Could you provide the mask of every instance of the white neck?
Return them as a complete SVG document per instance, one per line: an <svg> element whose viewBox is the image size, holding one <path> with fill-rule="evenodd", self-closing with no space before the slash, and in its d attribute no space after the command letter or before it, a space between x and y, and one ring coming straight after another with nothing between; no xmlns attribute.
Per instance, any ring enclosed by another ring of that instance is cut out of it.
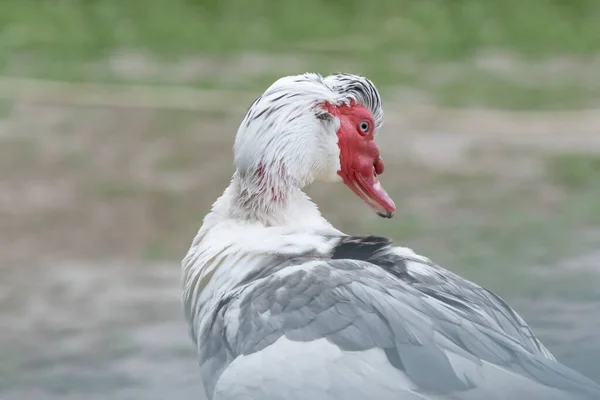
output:
<svg viewBox="0 0 600 400"><path fill-rule="evenodd" d="M213 205L211 213L207 217L205 223L212 219L236 221L243 224L257 224L266 227L301 227L330 225L321 215L317 207L304 192L288 179L266 179L260 182L242 177L237 171L232 178L231 182L222 195Z"/></svg>
<svg viewBox="0 0 600 400"><path fill-rule="evenodd" d="M223 295L234 288L247 275L261 268L275 256L292 257L308 253L329 254L331 244L324 237L344 235L322 217L316 205L298 187L288 186L283 201L271 205L259 194L254 197L244 195L245 183L236 173L222 196L215 201L211 211L206 217L186 256L182 262L182 281L184 290L183 297L187 319L190 324L192 337L196 340L199 326L203 323L206 314Z"/></svg>

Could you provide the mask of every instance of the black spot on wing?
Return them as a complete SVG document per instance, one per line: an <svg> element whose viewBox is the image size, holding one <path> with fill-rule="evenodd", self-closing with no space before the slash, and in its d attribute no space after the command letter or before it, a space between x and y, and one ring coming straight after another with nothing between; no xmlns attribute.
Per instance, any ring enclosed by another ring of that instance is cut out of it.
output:
<svg viewBox="0 0 600 400"><path fill-rule="evenodd" d="M350 259L367 261L375 255L375 253L386 247L391 243L390 239L384 237L370 236L363 237L357 236L350 236L346 237L342 237L337 245L333 248L332 259Z"/></svg>
<svg viewBox="0 0 600 400"><path fill-rule="evenodd" d="M391 239L383 237L373 236L359 237L361 236L349 236L341 238L337 245L333 249L331 259L347 259L367 261L382 268L387 272L405 281L411 281L414 279L407 273L406 266L406 259L398 255L391 251Z"/></svg>

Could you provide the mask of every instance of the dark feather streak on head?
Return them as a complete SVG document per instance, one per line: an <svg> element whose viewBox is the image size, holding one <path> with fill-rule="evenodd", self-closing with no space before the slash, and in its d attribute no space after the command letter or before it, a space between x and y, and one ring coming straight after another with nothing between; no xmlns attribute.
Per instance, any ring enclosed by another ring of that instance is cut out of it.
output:
<svg viewBox="0 0 600 400"><path fill-rule="evenodd" d="M320 75L313 73L307 73L296 76L293 82L298 83L317 83L348 100L364 106L370 110L374 118L376 131L383 125L383 114L381 98L379 93L375 86L368 78L357 75L345 73L338 73L330 75L324 78ZM302 95L302 93L294 92L281 87L279 88L272 88L257 98L249 108L244 119L245 126L260 118L267 119L283 107L285 101ZM300 108L296 110L291 110L288 123L298 118L298 113L305 112ZM316 112L317 118L325 120L330 116L325 113Z"/></svg>
<svg viewBox="0 0 600 400"><path fill-rule="evenodd" d="M381 97L376 87L368 78L357 75L345 73L336 73L325 78L325 83L333 90L343 95L347 95L358 103L368 108L371 112L375 121L376 129L379 129L383 124L383 113Z"/></svg>
<svg viewBox="0 0 600 400"><path fill-rule="evenodd" d="M281 101L292 99L301 95L300 93L289 92L279 88L278 88L262 94L253 102L247 110L244 120L245 125L248 126L253 121L260 118L268 118L286 105ZM297 115L294 115L291 120L297 119Z"/></svg>

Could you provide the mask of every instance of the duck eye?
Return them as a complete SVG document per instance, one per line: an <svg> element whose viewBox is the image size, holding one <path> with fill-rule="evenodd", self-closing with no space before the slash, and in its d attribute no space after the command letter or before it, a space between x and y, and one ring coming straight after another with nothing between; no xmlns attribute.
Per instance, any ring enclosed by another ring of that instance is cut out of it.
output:
<svg viewBox="0 0 600 400"><path fill-rule="evenodd" d="M368 121L362 121L359 126L359 128L362 132L367 133L369 131L370 125Z"/></svg>

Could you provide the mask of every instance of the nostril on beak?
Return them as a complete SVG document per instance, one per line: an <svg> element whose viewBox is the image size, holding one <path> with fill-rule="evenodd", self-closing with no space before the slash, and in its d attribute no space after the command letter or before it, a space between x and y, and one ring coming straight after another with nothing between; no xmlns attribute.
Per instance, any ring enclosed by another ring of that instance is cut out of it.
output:
<svg viewBox="0 0 600 400"><path fill-rule="evenodd" d="M381 157L377 157L377 158L374 162L374 170L376 175L382 174L384 171L384 163Z"/></svg>

